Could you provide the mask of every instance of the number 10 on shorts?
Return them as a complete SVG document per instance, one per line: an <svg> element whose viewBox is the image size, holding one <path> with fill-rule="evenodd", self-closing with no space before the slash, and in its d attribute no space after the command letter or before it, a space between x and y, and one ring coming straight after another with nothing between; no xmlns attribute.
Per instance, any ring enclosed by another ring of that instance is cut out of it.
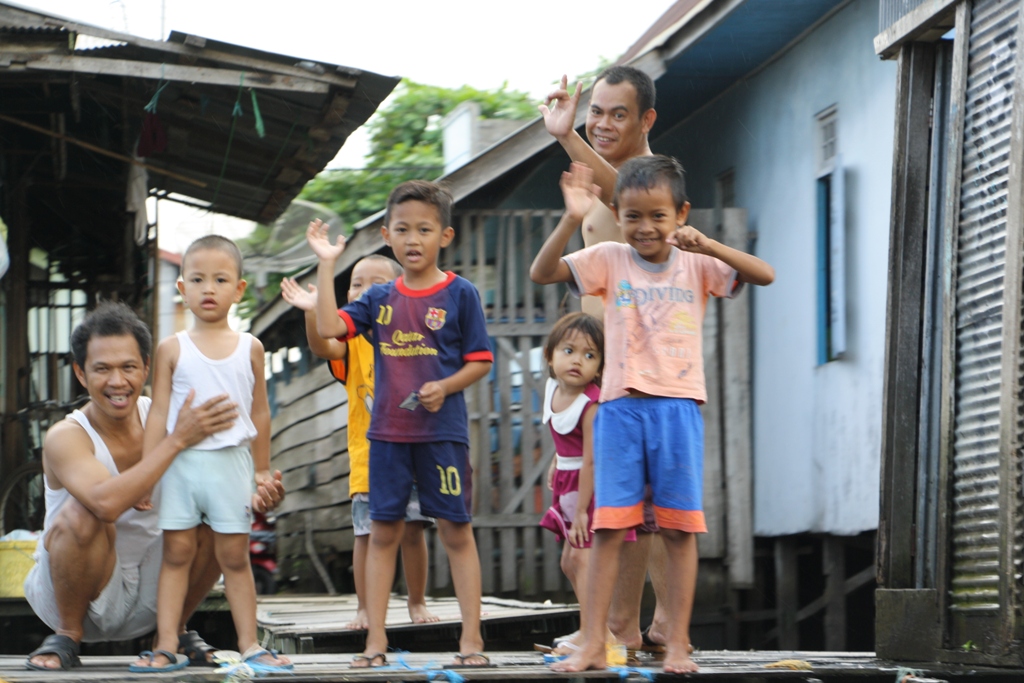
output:
<svg viewBox="0 0 1024 683"><path fill-rule="evenodd" d="M440 494L456 496L461 495L461 483L459 473L457 467L451 466L446 468L439 465L435 465L439 472L440 486Z"/></svg>

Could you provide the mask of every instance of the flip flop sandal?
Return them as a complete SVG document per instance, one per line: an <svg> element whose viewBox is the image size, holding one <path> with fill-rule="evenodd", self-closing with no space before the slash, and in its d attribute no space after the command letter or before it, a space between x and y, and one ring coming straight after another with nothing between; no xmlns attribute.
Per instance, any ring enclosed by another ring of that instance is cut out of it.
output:
<svg viewBox="0 0 1024 683"><path fill-rule="evenodd" d="M658 643L651 638L649 632L651 627L649 625L641 634L642 640L641 651L652 653L662 654L666 652L666 647L663 643Z"/></svg>
<svg viewBox="0 0 1024 683"><path fill-rule="evenodd" d="M68 670L82 665L79 657L80 645L71 638L63 635L51 634L45 638L41 645L26 658L26 665L28 669L47 671ZM55 669L31 663L33 657L46 654L55 655L60 659L60 667Z"/></svg>
<svg viewBox="0 0 1024 683"><path fill-rule="evenodd" d="M188 657L180 657L176 654L163 650L158 650L152 651L148 650L140 653L139 658L146 659L150 662L150 666L144 666L133 664L129 665L129 671L133 673L147 673L151 674L176 671L185 668L189 663ZM170 663L164 666L153 666L152 664L157 654L166 657Z"/></svg>
<svg viewBox="0 0 1024 683"><path fill-rule="evenodd" d="M480 652L464 654L459 653L454 656L456 663L446 665L442 668L448 669L471 668L489 668L494 666L486 655ZM486 662L481 664L467 664L466 660L473 658L481 658Z"/></svg>
<svg viewBox="0 0 1024 683"><path fill-rule="evenodd" d="M387 666L388 662L385 653L379 652L371 655L358 654L353 656L350 664L350 668L358 669L361 668L379 668ZM358 667L351 665L358 661L365 661L367 665ZM381 664L374 664L374 662L379 659Z"/></svg>
<svg viewBox="0 0 1024 683"><path fill-rule="evenodd" d="M294 669L294 664L290 662L286 664L269 664L257 661L261 657L270 655L277 659L278 651L274 650L268 650L258 645L252 645L241 656L242 661L253 669L256 673L290 671Z"/></svg>
<svg viewBox="0 0 1024 683"><path fill-rule="evenodd" d="M217 650L211 646L193 629L179 635L179 652L188 658L190 666L199 667L218 667L218 664L212 660L212 656Z"/></svg>

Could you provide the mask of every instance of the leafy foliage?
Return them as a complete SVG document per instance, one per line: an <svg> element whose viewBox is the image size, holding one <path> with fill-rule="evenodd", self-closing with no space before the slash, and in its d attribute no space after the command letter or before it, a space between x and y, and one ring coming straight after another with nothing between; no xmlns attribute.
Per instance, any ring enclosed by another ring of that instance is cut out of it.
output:
<svg viewBox="0 0 1024 683"><path fill-rule="evenodd" d="M348 228L383 208L389 191L400 182L416 178L432 180L443 174L443 159L441 119L462 102L473 101L479 104L482 118L527 119L537 116L536 105L527 93L507 89L507 84L493 90L479 90L467 85L454 89L422 84L404 78L389 101L368 123L371 139L371 147L364 170L342 169L325 171L309 182L299 197L327 205L341 216Z"/></svg>
<svg viewBox="0 0 1024 683"><path fill-rule="evenodd" d="M435 179L443 174L443 159L441 119L462 102L473 101L479 104L482 118L527 119L537 116L536 104L527 93L508 89L506 84L494 90L479 90L467 85L454 89L422 84L404 78L387 103L368 123L371 139L371 147L365 168L327 170L312 178L298 198L326 206L340 216L348 234L358 222L384 208L388 194L395 185L410 179ZM287 273L266 272L264 284L252 273L246 273L249 285L238 309L238 315L244 319L253 316L262 304L279 294L281 278L300 272L301 268ZM295 240L284 237L271 226L257 225L253 233L239 243L248 260L251 256L277 254L293 246Z"/></svg>

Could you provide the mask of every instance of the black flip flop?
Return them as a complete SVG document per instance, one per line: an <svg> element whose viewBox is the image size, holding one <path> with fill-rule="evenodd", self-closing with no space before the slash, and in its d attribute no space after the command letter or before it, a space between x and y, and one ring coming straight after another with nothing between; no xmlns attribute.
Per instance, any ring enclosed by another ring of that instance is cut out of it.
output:
<svg viewBox="0 0 1024 683"><path fill-rule="evenodd" d="M460 653L453 656L457 663L445 665L443 669L478 668L489 668L494 666L486 655L480 652L472 652L474 653L462 654ZM480 664L467 664L466 660L476 657L484 659L486 663Z"/></svg>
<svg viewBox="0 0 1024 683"><path fill-rule="evenodd" d="M51 634L45 638L42 644L26 658L26 666L30 669L44 671L69 670L82 665L79 657L80 647L79 643L67 636L55 634ZM33 657L48 654L57 655L61 664L58 670L30 663Z"/></svg>
<svg viewBox="0 0 1024 683"><path fill-rule="evenodd" d="M350 668L355 669L370 669L379 668L389 665L385 653L379 652L370 655L358 654L354 655L350 663ZM351 664L357 661L366 661L368 665L357 667ZM381 664L374 664L379 658Z"/></svg>

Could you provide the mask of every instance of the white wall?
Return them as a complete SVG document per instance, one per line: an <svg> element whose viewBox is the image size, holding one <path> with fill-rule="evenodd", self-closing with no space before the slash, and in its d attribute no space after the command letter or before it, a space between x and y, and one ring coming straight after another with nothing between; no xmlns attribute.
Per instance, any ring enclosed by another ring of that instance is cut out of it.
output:
<svg viewBox="0 0 1024 683"><path fill-rule="evenodd" d="M654 152L676 155L686 167L692 205L705 209L713 206L715 177L732 168L735 172L736 205L750 210L750 229L758 234L754 252L776 268L776 283L754 293L754 533L767 536L804 532L851 534L877 528L890 192L895 91L895 62L881 62L874 54L871 41L877 31L877 0L855 0L766 68L740 84L652 143ZM843 360L817 365L816 288L816 114L832 105L838 106L838 149L845 165L846 201L847 354Z"/></svg>

